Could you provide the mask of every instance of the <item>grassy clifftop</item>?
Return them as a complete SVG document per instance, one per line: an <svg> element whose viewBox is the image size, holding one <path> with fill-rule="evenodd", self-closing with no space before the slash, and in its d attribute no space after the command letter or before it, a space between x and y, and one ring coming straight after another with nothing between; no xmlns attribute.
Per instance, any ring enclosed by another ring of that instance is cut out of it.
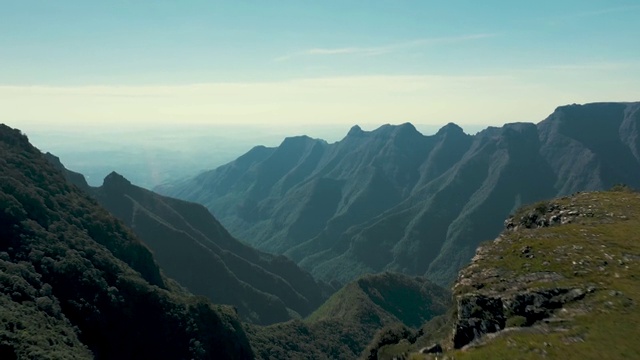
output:
<svg viewBox="0 0 640 360"><path fill-rule="evenodd" d="M536 299L545 309L536 309L537 303L526 304L521 314L516 311L504 314L505 326L510 329L501 332L494 338L490 336L481 337L465 351L456 351L455 358L539 358L543 356L568 359L601 358L640 358L640 344L635 340L640 324L638 305L640 298L640 194L627 191L610 191L597 193L585 193L544 203L520 211L507 225L513 229L505 231L499 238L480 247L473 263L462 271L454 291L459 302L473 293L504 299L512 299L519 294L538 294L558 289L565 293L552 296L546 300Z"/></svg>
<svg viewBox="0 0 640 360"><path fill-rule="evenodd" d="M437 358L462 359L599 359L640 358L640 344L636 339L640 331L640 314L638 306L640 302L640 194L623 188L611 191L584 193L539 203L523 208L505 222L505 230L497 239L480 245L471 264L462 270L453 288L455 310L449 320L445 339L439 339L445 351ZM421 354L419 348L399 348L412 359L434 359L436 354Z"/></svg>

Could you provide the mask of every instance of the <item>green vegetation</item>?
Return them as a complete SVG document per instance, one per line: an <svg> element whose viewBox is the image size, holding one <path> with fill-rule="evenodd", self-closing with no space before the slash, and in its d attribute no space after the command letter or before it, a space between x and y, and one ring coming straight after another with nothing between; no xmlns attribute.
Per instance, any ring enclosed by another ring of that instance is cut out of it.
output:
<svg viewBox="0 0 640 360"><path fill-rule="evenodd" d="M87 189L81 181L78 188L65 181L61 166L53 165L17 131L4 127L0 130L0 143L4 156L0 160L0 204L0 239L0 355L2 359L25 358L194 358L250 358L254 355L266 359L351 359L359 356L378 330L382 335L375 338L383 344L394 338L418 335L419 331L410 328L442 313L448 307L449 293L422 278L389 273L366 276L347 286L329 302L308 318L264 327L247 324L246 336L234 310L229 307L211 305L205 298L189 295L174 282L164 277L150 252L125 225L111 216L86 194ZM131 222L158 251L165 251L171 235L183 232L182 242L191 239L225 259L231 270L243 269L242 258L261 264L273 274L290 274L283 285L299 287L308 280L293 263L283 258L257 252L231 238L204 208L173 199L160 197L148 191L134 187L114 174L99 191L116 193L120 198L112 196L100 200L109 205L124 219L137 219ZM264 286L272 283L259 272L251 275ZM214 283L223 290L226 283ZM218 235L218 246L211 238ZM190 222L185 219L209 220ZM225 247L222 252L214 246Z"/></svg>
<svg viewBox="0 0 640 360"><path fill-rule="evenodd" d="M213 306L207 300L189 295L163 276L149 251L122 223L111 216L93 200L69 183L19 131L0 125L0 255L0 357L4 359L25 358L157 358L192 358L196 359L219 358L252 358L252 353L245 334L233 310L227 307Z"/></svg>
<svg viewBox="0 0 640 360"><path fill-rule="evenodd" d="M438 341L448 346L447 357L453 359L627 359L640 357L640 345L636 340L640 316L640 194L623 187L616 187L613 191L584 193L532 205L521 209L509 220L511 229L504 232L496 240L482 244L472 264L461 271L459 279L454 288L454 297L459 299L471 295L507 299L523 294L543 293L560 289L571 289L579 295L561 303L549 302L546 316L532 317L506 313L506 330L481 337L462 350L451 350L451 335L441 337ZM431 359L429 355L417 353L418 348L414 346L411 359ZM449 331L453 330L454 318L454 314L447 319ZM530 219L552 219L548 224ZM478 313L488 315L487 309L479 309Z"/></svg>
<svg viewBox="0 0 640 360"><path fill-rule="evenodd" d="M206 296L214 303L233 305L243 321L266 325L306 316L321 304L333 290L327 285L316 282L311 275L283 256L277 256L258 251L234 238L226 231L206 208L200 205L159 195L131 184L128 180L114 172L106 177L102 187L87 190L109 211L128 225L153 252L163 271L195 294Z"/></svg>
<svg viewBox="0 0 640 360"><path fill-rule="evenodd" d="M523 316L519 315L515 315L510 317L506 320L506 326L507 328L514 327L522 327L527 325L527 318Z"/></svg>
<svg viewBox="0 0 640 360"><path fill-rule="evenodd" d="M640 321L638 306L640 302L640 194L632 192L623 187L617 187L615 191L599 193L586 193L550 202L549 207L565 207L577 213L570 224L537 229L530 229L504 233L502 241L485 245L490 256L486 256L480 264L484 267L502 269L514 277L533 272L550 272L562 275L551 284L558 287L583 287L593 291L584 300L567 305L562 312L557 312L555 318L564 322L563 326L542 328L532 332L508 332L497 339L470 351L455 354L456 359L477 358L539 358L542 353L551 358L575 359L596 358L640 358L640 346L635 339ZM522 258L522 246L530 246L530 256ZM543 283L530 285L540 287L551 285ZM499 286L488 282L485 286Z"/></svg>
<svg viewBox="0 0 640 360"><path fill-rule="evenodd" d="M263 327L250 326L247 330L257 357L265 359L353 359L365 353L375 353L377 348L395 339L410 337L414 340L421 332L414 329L421 324L445 312L449 305L450 293L422 277L413 277L392 273L373 274L367 275L343 287L312 314L303 321L297 320L286 323Z"/></svg>
<svg viewBox="0 0 640 360"><path fill-rule="evenodd" d="M400 322L410 327L418 327L431 318L444 313L449 305L450 294L444 289L432 283L423 277L411 277L395 273L384 272L380 274L366 275L342 288L306 319L310 322L331 319L339 319L354 320L359 323L372 323L379 327L383 325L395 322Z"/></svg>
<svg viewBox="0 0 640 360"><path fill-rule="evenodd" d="M135 186L113 173L93 195L124 222L113 217L85 192L91 191L79 176L66 174L73 184L17 131L0 126L0 320L0 358L180 358L349 359L434 358L425 352L445 352L445 358L640 358L640 346L634 341L640 319L640 195L621 185L605 193L582 193L521 208L505 224L507 228L497 239L480 245L471 264L462 270L453 288L455 307L449 307L449 293L423 278L387 273L365 276L349 283L313 312L330 287L319 284L288 259L255 251L232 238L203 207L160 196ZM334 284L368 272L390 269L405 273L426 274L444 284L471 257L479 239L495 237L502 222L495 220L521 204L577 188L598 188L624 180L637 184L640 174L630 137L620 138L621 124L631 121L623 110L639 104L612 104L563 109L541 125L511 124L469 137L452 125L432 137L422 137L411 125L387 126L370 133L354 130L342 143L331 145L305 137L288 139L277 149L258 148L232 164L195 179L201 187L215 184L217 206L233 226L286 254ZM151 252L124 224L130 224L154 251L160 264L185 286L213 300L237 305L240 315L232 307L212 305L206 297L195 297L164 276ZM244 331L238 318L265 325L286 319L294 320L267 326L247 324ZM583 118L589 125L589 132L577 131L576 122ZM209 195L192 189L198 200ZM611 108L619 116L608 122Z"/></svg>

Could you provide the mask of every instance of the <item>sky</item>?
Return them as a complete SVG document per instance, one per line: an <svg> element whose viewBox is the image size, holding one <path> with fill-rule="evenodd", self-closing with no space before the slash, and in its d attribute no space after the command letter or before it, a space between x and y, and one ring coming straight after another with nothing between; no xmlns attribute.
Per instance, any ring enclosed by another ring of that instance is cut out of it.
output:
<svg viewBox="0 0 640 360"><path fill-rule="evenodd" d="M640 1L634 0L477 1L327 0L222 1L170 0L50 1L0 0L0 120L16 127L115 126L156 126L180 124L290 126L305 124L361 125L374 127L380 124L409 122L435 126L453 122L467 126L496 125L518 121L540 122L559 105L603 101L640 101Z"/></svg>

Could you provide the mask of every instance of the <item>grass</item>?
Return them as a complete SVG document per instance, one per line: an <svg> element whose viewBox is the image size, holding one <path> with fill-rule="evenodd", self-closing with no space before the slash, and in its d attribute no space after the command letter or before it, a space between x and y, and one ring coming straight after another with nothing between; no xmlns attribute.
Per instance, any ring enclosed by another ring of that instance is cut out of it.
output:
<svg viewBox="0 0 640 360"><path fill-rule="evenodd" d="M504 232L499 240L483 244L480 255L472 265L463 270L465 277L474 280L454 289L454 295L461 295L472 291L490 294L555 287L580 288L589 292L584 299L568 304L556 312L549 323L538 323L531 327L519 327L522 319L511 319L512 329L487 336L480 344L461 350L448 351L444 356L456 359L619 359L640 358L640 342L636 340L640 333L640 204L640 194L623 190L619 191L584 193L546 203L537 203L516 213L515 219L534 209L543 213L554 208L577 213L569 224L533 229L522 229ZM411 359L426 359L434 357L413 353ZM531 274L546 274L546 277L536 277Z"/></svg>

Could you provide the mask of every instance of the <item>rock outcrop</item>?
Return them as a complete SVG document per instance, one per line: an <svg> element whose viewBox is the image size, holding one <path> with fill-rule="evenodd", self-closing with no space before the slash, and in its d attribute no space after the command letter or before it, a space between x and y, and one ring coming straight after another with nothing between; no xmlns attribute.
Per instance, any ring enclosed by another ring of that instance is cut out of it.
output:
<svg viewBox="0 0 640 360"><path fill-rule="evenodd" d="M576 256L585 252L584 240L596 244L599 239L597 225L613 224L630 219L629 214L613 211L607 206L610 201L603 195L591 193L582 193L572 196L538 203L520 210L505 221L505 230L498 238L479 247L471 264L462 270L454 287L456 302L456 317L452 338L453 348L461 348L482 340L486 334L496 333L510 327L530 327L545 323L553 323L559 310L578 302L596 291L603 285L591 277L608 273L608 266L615 257L606 252ZM639 195L619 186L617 190L606 194L625 194L635 198ZM607 243L601 243L594 248L601 250L607 247ZM624 264L629 258L618 259L618 265ZM559 241L565 237L574 241ZM579 228L575 239L575 229Z"/></svg>

